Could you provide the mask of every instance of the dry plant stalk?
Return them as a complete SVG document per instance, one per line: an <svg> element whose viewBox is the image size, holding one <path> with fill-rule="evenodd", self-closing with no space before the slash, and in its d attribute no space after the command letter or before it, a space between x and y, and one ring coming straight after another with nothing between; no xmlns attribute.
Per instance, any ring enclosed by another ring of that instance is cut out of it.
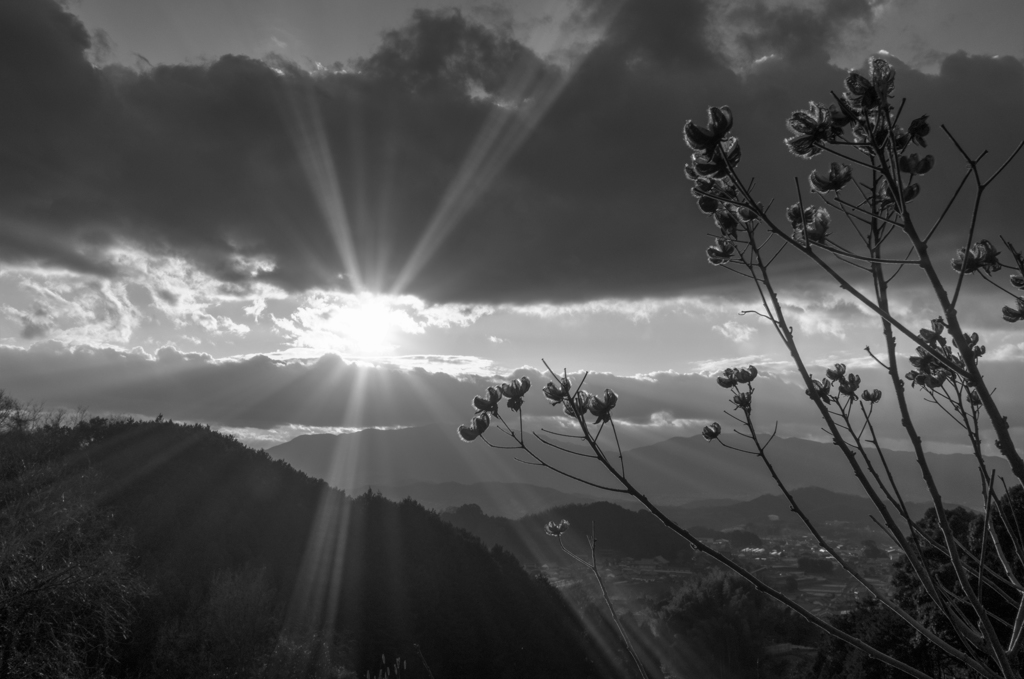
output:
<svg viewBox="0 0 1024 679"><path fill-rule="evenodd" d="M597 563L597 543L596 530L593 525L587 539L591 553L589 561L568 549L562 541L562 535L569 530L569 522L565 519L556 522L552 521L548 522L545 528L546 535L556 538L562 551L593 574L598 585L604 602L625 649L633 662L640 679L648 679L647 674L626 633L619 620L606 588Z"/></svg>
<svg viewBox="0 0 1024 679"><path fill-rule="evenodd" d="M737 433L747 438L746 449L724 444L719 422L704 427L704 439L758 457L822 549L881 603L962 671L992 679L1020 678L1024 615L1024 542L1015 518L1002 510L1009 491L1004 481L1000 493L981 453L981 429L987 422L1017 481L1024 484L1024 460L1011 437L1009 422L978 367L985 350L978 335L964 330L956 310L966 275L974 275L1013 299L1001 312L1008 323L1024 319L1024 259L1011 243L1002 239L1012 261L1008 288L993 277L1004 265L994 244L975 235L984 193L1024 146L1023 140L992 174L983 177L980 162L986 153L972 157L946 127L942 127L966 163L963 178L933 225L917 224L910 205L922 192L920 181L935 164L934 156L909 152L913 146L926 147L931 128L926 115L900 126L903 104L892 105L896 71L884 59L872 58L867 77L851 71L841 96L832 93L834 104L817 104L792 114L788 122L794 135L785 141L793 154L809 159L825 153L834 160L826 173L812 172L806 198L797 181L796 202L780 212L754 198L753 182L740 179L740 142L731 134L734 119L728 107L710 108L707 128L688 121L683 131L694 154L687 170L699 208L714 221L719 233L707 251L709 262L747 278L757 291L762 308L751 312L768 321L789 351L810 400L831 437L881 517L879 524L905 556L906 563L951 634L939 634L934 624L902 606L872 584L826 540L775 471L767 452L775 435L760 436L753 423L755 366L726 370L717 382L730 393ZM556 444L553 431L524 432L521 408L531 382L525 377L492 388L474 400L475 416L458 430L464 441L480 438L494 448L519 451L523 463L542 467L602 490L631 495L695 549L737 573L756 588L831 635L910 676L925 679L932 675L897 659L814 614L725 555L708 546L666 516L629 480L612 413L618 398L612 390L595 396L582 389L586 376L574 388L565 370L559 375L544 362L553 378L542 393L576 422L584 453ZM881 355L866 351L888 374L902 423L932 500L941 541L928 535L912 520L877 439L872 416L883 390L861 388L861 378L838 363L816 378L804 361L771 275L771 265L785 249L809 258L851 297L877 315L886 346ZM955 536L908 406L907 384L961 425L979 466L985 512L980 557L965 549ZM892 280L909 269L922 271L943 314L915 333L893 315L890 294ZM969 182L974 186L973 208L963 244L949 262L958 276L951 292L942 282L928 244ZM607 484L598 484L566 472L533 449L538 443L550 451L589 458L611 478ZM832 238L832 214L841 214L859 240L853 249ZM940 581L924 554L939 552L957 579L953 590ZM916 344L910 372L900 374L897 336ZM1013 620L1001 619L982 599L994 592L1015 609ZM873 290L862 292L845 272L851 269L869 274ZM492 422L513 444L497 445L483 437ZM503 397L519 422L508 422L498 410ZM615 440L599 440L607 425ZM873 465L869 450L881 461Z"/></svg>

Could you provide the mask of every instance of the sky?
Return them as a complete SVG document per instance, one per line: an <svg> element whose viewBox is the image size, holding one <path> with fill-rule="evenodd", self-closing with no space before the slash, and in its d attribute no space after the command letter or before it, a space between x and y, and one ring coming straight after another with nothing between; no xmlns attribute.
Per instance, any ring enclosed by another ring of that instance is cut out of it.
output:
<svg viewBox="0 0 1024 679"><path fill-rule="evenodd" d="M785 347L754 313L759 301L747 281L706 263L711 225L695 206L682 170L690 157L680 130L687 119L704 120L708 106L731 105L744 152L742 170L766 201L793 202L793 181L826 163L792 158L782 144L788 113L841 89L844 76L881 49L897 70L897 91L912 118L929 113L936 164L919 202L921 221L935 220L964 169L940 122L994 170L1024 135L1024 6L1019 1L829 0L822 2L720 2L709 0L530 0L514 2L407 0L8 0L0 5L0 275L0 389L43 406L204 422L257 446L270 446L300 434L466 421L472 395L511 376L532 375L528 422L549 427L557 414L540 397L544 367L589 372L588 389L617 391L622 434L630 445L695 434L729 406L714 378L727 366L759 366L757 425L790 436L823 438ZM886 379L864 349L882 347L872 316L796 253L783 253L774 268L783 303L813 373L840 361L886 392ZM966 283L960 317L988 348L983 366L1013 418L1024 398L1024 332L1000 317L1006 299L973 278ZM1017 193L1024 184L1024 162L1018 159L986 193L977 237L1024 241ZM897 281L894 311L910 328L925 327L940 312L918 271L906 270ZM956 423L914 397L930 450L964 451ZM955 205L930 245L940 262L953 256L970 215L970 196ZM906 449L893 408L880 408L880 436L890 447Z"/></svg>

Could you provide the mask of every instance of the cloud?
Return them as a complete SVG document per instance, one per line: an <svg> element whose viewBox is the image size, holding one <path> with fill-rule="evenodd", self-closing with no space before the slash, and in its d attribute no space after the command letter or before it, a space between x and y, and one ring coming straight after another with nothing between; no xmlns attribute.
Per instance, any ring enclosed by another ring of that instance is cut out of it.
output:
<svg viewBox="0 0 1024 679"><path fill-rule="evenodd" d="M36 300L31 314L5 304L0 310L3 315L22 323L21 337L29 341L45 337L66 342L98 343L106 345L122 345L129 341L139 321L139 312L129 299L126 284L100 278L83 283L73 274L46 272L17 271L4 273L0 280L15 280L21 288Z"/></svg>
<svg viewBox="0 0 1024 679"><path fill-rule="evenodd" d="M709 17L706 3L701 2L669 0L583 0L572 19L577 28L597 29L601 35L599 43L588 58L594 61L606 62L606 66L617 69L642 63L660 68L718 66L722 63L720 58L710 47L705 33Z"/></svg>
<svg viewBox="0 0 1024 679"><path fill-rule="evenodd" d="M25 323L24 340L46 337L68 343L99 344L122 346L139 339L135 334L140 330L152 330L152 325L167 321L172 330L201 329L209 336L226 334L240 336L250 332L250 327L233 319L215 307L222 304L244 301L246 297L214 277L201 271L186 258L172 255L159 256L138 248L119 245L110 247L107 256L120 273L115 277L33 266L16 266L0 271L0 282L19 290L35 302L31 314L7 304L0 309L0 314ZM246 292L256 300L282 296L279 290L265 284L254 284Z"/></svg>
<svg viewBox="0 0 1024 679"><path fill-rule="evenodd" d="M422 357L429 368L359 364L329 354L314 360L276 360L260 355L243 359L217 360L206 354L183 352L167 346L154 353L82 346L70 349L54 342L42 342L27 350L0 346L0 362L4 367L4 390L18 399L46 401L49 407L87 407L94 413L122 413L153 417L160 413L177 420L197 421L225 427L267 430L266 438L276 438L276 429L398 427L466 421L472 415L471 398L497 381L527 374L533 382L525 413L532 423L554 424L562 409L550 406L540 392L550 377L527 367L506 376L465 373L457 377L437 370L435 357ZM707 374L654 373L635 377L590 372L583 386L594 393L609 388L620 394L615 414L631 443L694 434L709 421L729 422L730 393L717 385L718 368ZM820 421L793 376L754 359L763 369L756 382L755 417L759 427L770 431L778 421L782 436L820 437ZM929 445L949 446L960 441L960 428L939 410L924 403L919 392L911 390L912 406L921 432L926 432ZM880 408L875 421L878 434L901 448L897 408ZM1003 403L1019 403L1024 394L1020 381L1001 377L996 363L989 363ZM876 368L858 369L866 388L880 387L891 398L886 378ZM825 367L810 366L820 378ZM572 374L573 383L579 384L582 374ZM455 361L466 361L466 357L449 357Z"/></svg>
<svg viewBox="0 0 1024 679"><path fill-rule="evenodd" d="M395 341L400 334L422 335L428 327L449 328L453 326L466 327L493 311L487 308L456 305L428 305L418 298L410 295L395 296L315 291L302 297L297 309L285 318L271 318L279 333L284 336L289 346L299 350L310 349L320 353L348 353L377 355L391 353L397 348Z"/></svg>
<svg viewBox="0 0 1024 679"><path fill-rule="evenodd" d="M504 305L499 307L502 311L541 318L560 318L601 314L612 314L626 317L637 323L651 320L656 315L666 313L681 313L688 314L713 312L731 308L730 302L710 296L696 297L621 299L595 299L584 302L552 303L539 303L516 305Z"/></svg>
<svg viewBox="0 0 1024 679"><path fill-rule="evenodd" d="M49 331L49 327L44 323L40 323L28 317L22 317L23 327L20 336L24 339L31 340L45 337Z"/></svg>
<svg viewBox="0 0 1024 679"><path fill-rule="evenodd" d="M771 54L791 61L812 60L826 63L836 48L836 42L852 29L867 29L875 16L872 8L876 4L865 0L828 0L810 7L788 4L770 6L765 2L759 0L751 3L734 3L723 9L717 28L723 39L747 65L760 57Z"/></svg>
<svg viewBox="0 0 1024 679"><path fill-rule="evenodd" d="M757 195L788 204L793 176L804 178L813 167L789 156L780 144L788 112L839 87L845 72L827 63L827 40L869 20L865 1L832 0L816 11L749 5L734 16L749 51L772 50L778 57L738 75L709 37L717 19L698 0L640 0L584 3L566 30L596 31L588 52L562 71L517 42L505 28L486 27L457 12L416 12L406 27L387 33L379 49L352 69L307 72L280 58L263 61L228 55L204 63L139 69L90 62L102 42L89 35L77 19L52 0L11 0L0 7L0 99L0 257L8 264L71 270L114 281L127 274L118 250L137 249L153 257L180 258L249 302L259 285L284 290L392 291L395 285L432 303L517 304L670 297L687 293L742 294L746 281L707 266L704 251L711 225L694 207L682 169L689 155L679 131L687 118L703 118L706 104L731 104L744 150L743 176L758 176ZM1024 67L1019 60L954 54L945 59L938 75L924 75L897 61L899 94L909 96L906 118L930 112L935 130L943 122L971 149L989 149L995 163L1024 112ZM939 165L924 181L919 220L930 226L963 165L937 130L932 138ZM990 191L979 238L1010 232L1016 220L1014 188L1024 182L1024 164L1016 163ZM775 264L778 282L816 289L823 279L793 252ZM929 244L946 257L960 244L954 228L947 226ZM964 224L968 203L951 211L948 224ZM157 303L169 306L178 290L155 291Z"/></svg>
<svg viewBox="0 0 1024 679"><path fill-rule="evenodd" d="M718 332L728 339L738 342L747 342L758 330L751 326L740 323L736 321L728 321L720 325L713 326L712 329Z"/></svg>
<svg viewBox="0 0 1024 679"><path fill-rule="evenodd" d="M385 32L380 47L373 55L359 62L357 69L371 79L401 84L402 88L417 91L449 92L457 96L465 95L468 87L475 86L485 95L500 96L507 85L509 74L524 69L524 62L534 62L525 68L545 69L539 58L512 36L511 27L504 21L492 22L490 27L469 20L458 10L427 11L415 10L409 23L403 28Z"/></svg>

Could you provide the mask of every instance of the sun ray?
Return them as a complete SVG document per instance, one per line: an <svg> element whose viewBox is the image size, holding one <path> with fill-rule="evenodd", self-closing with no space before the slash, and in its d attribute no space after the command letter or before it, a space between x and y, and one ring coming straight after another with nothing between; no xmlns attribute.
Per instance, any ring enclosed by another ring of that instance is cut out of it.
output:
<svg viewBox="0 0 1024 679"><path fill-rule="evenodd" d="M408 288L460 221L489 187L500 172L529 137L572 79L583 58L574 61L566 70L560 71L551 66L545 67L536 61L520 62L500 95L494 98L494 104L464 160L391 288L394 295ZM570 35L563 32L556 43L555 49L569 46ZM602 33L617 12L617 8L603 16L605 23L600 28Z"/></svg>
<svg viewBox="0 0 1024 679"><path fill-rule="evenodd" d="M288 612L289 624L312 624L329 634L337 617L342 583L344 575L344 562L352 515L349 499L332 489L326 487L318 500L318 505ZM359 421L361 415L366 375L365 371L357 371L349 392L342 421ZM332 457L327 479L341 479L351 472L358 456L352 455L344 459L336 454Z"/></svg>
<svg viewBox="0 0 1024 679"><path fill-rule="evenodd" d="M292 138L311 190L332 237L345 270L343 274L348 280L353 291L358 292L364 290L364 281L335 163L330 151L331 147L323 123L314 82L303 79L302 84L289 90L289 97Z"/></svg>

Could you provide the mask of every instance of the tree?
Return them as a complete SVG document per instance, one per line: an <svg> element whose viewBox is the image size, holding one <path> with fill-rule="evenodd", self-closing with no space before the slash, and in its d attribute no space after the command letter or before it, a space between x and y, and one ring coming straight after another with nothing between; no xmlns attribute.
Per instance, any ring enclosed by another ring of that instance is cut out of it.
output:
<svg viewBox="0 0 1024 679"><path fill-rule="evenodd" d="M963 669L905 626L887 609L870 600L861 600L852 610L837 617L834 624L844 628L868 631L874 638L873 645L896 657L914 658L917 665L949 677L965 676ZM958 644L955 630L941 617L905 558L896 563L892 581L894 599L920 619L930 619L936 632L952 644ZM947 512L949 522L968 559L977 562L983 559L987 568L997 571L1000 567L1000 560L992 546L985 515L958 507ZM817 675L822 678L856 676L893 676L879 671L879 665L864 654L833 642L825 647L819 657ZM1014 540L1020 542L1022 535L1020 528L1024 519L1024 488L1016 485L991 506L994 513L1005 519L995 532L1005 553L1010 553ZM1008 644L1013 628L1012 621L1016 611L1013 605L1014 588L1008 580L994 577L980 595L991 617L1003 621L996 628L1001 643ZM931 547L924 550L924 558L941 586L963 599L959 584L942 550ZM935 541L941 539L936 513L931 508L917 524L917 531ZM1013 568L1018 578L1024 570L1018 562Z"/></svg>
<svg viewBox="0 0 1024 679"><path fill-rule="evenodd" d="M137 603L145 593L144 585L129 566L127 535L117 529L112 516L93 502L100 480L95 472L78 464L84 437L81 427L64 426L62 413L44 418L36 408L26 407L0 392L0 601L0 679L24 676L104 676L118 665L120 648L130 633Z"/></svg>
<svg viewBox="0 0 1024 679"><path fill-rule="evenodd" d="M682 676L723 677L765 677L794 675L772 672L765 653L770 645L782 643L805 643L814 636L814 631L807 622L783 607L759 595L749 583L734 574L718 569L714 569L677 589L661 611L669 629L678 640L679 656L686 666L680 668Z"/></svg>
<svg viewBox="0 0 1024 679"><path fill-rule="evenodd" d="M732 133L734 121L729 107L710 107L707 128L688 121L683 132L694 154L686 170L698 205L720 232L706 252L710 263L748 278L763 304L755 313L769 323L791 355L810 402L841 455L876 508L881 525L905 557L907 568L931 606L929 616L887 595L872 584L825 539L773 468L768 450L776 434L764 436L754 424L756 366L727 370L717 380L729 394L738 433L747 439L743 448L724 443L719 422L704 427L704 438L759 459L821 548L908 631L922 639L951 664L980 677L1020 677L1019 652L1024 634L1024 585L1014 568L1024 555L1024 541L1002 539L1014 533L998 508L1007 491L998 489L981 453L982 429L987 425L1018 481L1024 482L1024 461L1012 438L1004 409L978 367L986 351L978 334L963 327L957 311L966 277L978 278L1013 300L1001 310L1005 322L1024 320L1024 256L1003 238L1013 272L1006 287L992 276L1005 266L994 243L977 237L979 211L986 191L1024 146L1024 141L990 174L982 173L983 154L972 156L944 126L966 165L960 187L943 201L941 216L929 227L917 221L912 203L922 195L922 180L934 166L935 157L910 151L927 147L931 126L925 114L901 126L902 105L893 105L896 72L884 59L872 58L866 76L852 71L845 80L845 92L830 104L814 103L790 116L788 150L806 160L825 154L834 159L826 172L811 172L807 196L797 181L795 201L785 210L755 197L754 182L739 175L740 143ZM582 453L542 432L527 438L520 408L531 385L527 377L491 388L474 400L475 416L458 430L464 441L480 438L491 446L521 450L527 462L602 489L633 496L681 538L822 630L881 663L919 679L929 678L931 669L881 649L866 635L820 618L668 518L629 480L612 413L619 397L610 390L594 395L583 389L587 374L574 386L567 372L556 373L544 362L552 377L542 394L576 424ZM854 301L878 317L885 351L868 354L886 371L892 398L932 499L935 533L929 534L912 521L880 447L872 416L884 393L878 388L862 388L860 376L838 363L816 377L804 359L772 275L780 255L806 257ZM908 399L908 385L960 424L978 463L986 513L979 539L989 556L973 559L960 541L930 471ZM975 196L962 247L952 254L953 284L945 283L928 244L968 185ZM913 276L918 271L942 314L927 328L914 332L895 313L893 278ZM607 483L590 482L555 466L534 448L538 445L587 458L607 473ZM997 617L986 603L985 593L999 585L1015 612L1008 622ZM949 570L949 583L933 573L932 549ZM495 445L484 436L492 423L512 444ZM906 361L897 352L897 337L913 344L916 353ZM845 233L833 228L833 212L850 224ZM498 410L503 397L517 422ZM996 628L1005 622L1010 631L1001 635Z"/></svg>

